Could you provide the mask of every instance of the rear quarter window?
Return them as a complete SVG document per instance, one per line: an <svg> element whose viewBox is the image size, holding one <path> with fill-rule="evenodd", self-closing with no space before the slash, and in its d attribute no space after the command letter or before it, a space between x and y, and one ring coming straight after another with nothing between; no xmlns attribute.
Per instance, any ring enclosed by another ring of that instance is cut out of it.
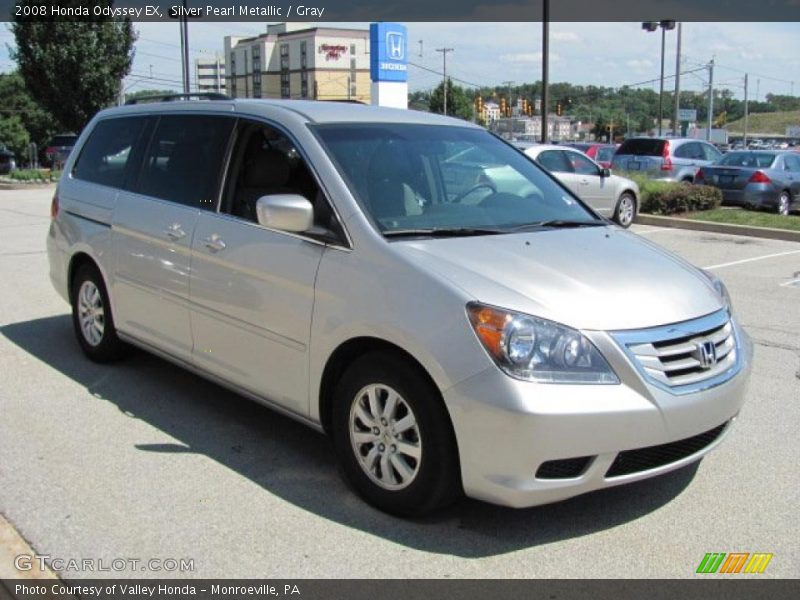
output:
<svg viewBox="0 0 800 600"><path fill-rule="evenodd" d="M74 178L107 186L123 188L133 147L137 144L147 121L143 116L101 120L95 127L81 150L72 172Z"/></svg>
<svg viewBox="0 0 800 600"><path fill-rule="evenodd" d="M625 141L617 151L616 155L624 155L647 156L661 157L663 152L664 144L664 140L654 139L631 139Z"/></svg>

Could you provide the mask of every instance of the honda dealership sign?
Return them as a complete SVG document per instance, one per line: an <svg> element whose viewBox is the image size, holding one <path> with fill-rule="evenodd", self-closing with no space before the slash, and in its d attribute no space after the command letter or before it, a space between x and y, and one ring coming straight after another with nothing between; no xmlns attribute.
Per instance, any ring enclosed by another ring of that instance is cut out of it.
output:
<svg viewBox="0 0 800 600"><path fill-rule="evenodd" d="M407 108L408 43L406 26L396 23L372 23L370 27L370 74L372 82L372 104L403 108Z"/></svg>
<svg viewBox="0 0 800 600"><path fill-rule="evenodd" d="M408 56L407 31L405 26L395 23L372 23L370 27L370 57L371 77L372 81L407 81L407 68Z"/></svg>

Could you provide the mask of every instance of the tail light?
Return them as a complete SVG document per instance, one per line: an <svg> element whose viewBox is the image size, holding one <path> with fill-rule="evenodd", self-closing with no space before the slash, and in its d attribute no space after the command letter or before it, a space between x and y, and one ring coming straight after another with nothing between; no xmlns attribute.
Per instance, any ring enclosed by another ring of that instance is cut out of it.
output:
<svg viewBox="0 0 800 600"><path fill-rule="evenodd" d="M54 155L56 152L56 148L51 146L50 146L45 149L45 154L48 155Z"/></svg>
<svg viewBox="0 0 800 600"><path fill-rule="evenodd" d="M662 153L663 163L660 170L668 171L672 171L673 167L670 156L670 146L669 141L665 140L663 146Z"/></svg>
<svg viewBox="0 0 800 600"><path fill-rule="evenodd" d="M696 174L694 179L694 183L697 184L704 184L705 180L705 175L703 169L699 169Z"/></svg>
<svg viewBox="0 0 800 600"><path fill-rule="evenodd" d="M772 181L766 174L759 170L759 171L754 172L747 182L751 183L772 183Z"/></svg>
<svg viewBox="0 0 800 600"><path fill-rule="evenodd" d="M56 191L51 202L51 206L50 213L52 219L55 219L57 217L59 210L59 204L58 191L56 188Z"/></svg>

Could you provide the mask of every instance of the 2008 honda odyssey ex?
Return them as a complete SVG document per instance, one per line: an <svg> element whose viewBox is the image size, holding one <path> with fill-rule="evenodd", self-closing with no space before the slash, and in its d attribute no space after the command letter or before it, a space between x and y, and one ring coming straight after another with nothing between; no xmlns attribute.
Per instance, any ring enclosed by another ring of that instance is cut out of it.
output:
<svg viewBox="0 0 800 600"><path fill-rule="evenodd" d="M521 508L658 475L698 460L722 440L743 404L753 347L733 315L726 288L717 278L603 219L518 150L470 123L419 112L324 102L244 100L181 100L140 104L101 111L85 129L67 163L53 202L48 244L52 282L72 307L75 330L84 353L97 362L119 359L128 343L144 348L331 435L346 478L367 501L396 515L422 514L461 495Z"/></svg>

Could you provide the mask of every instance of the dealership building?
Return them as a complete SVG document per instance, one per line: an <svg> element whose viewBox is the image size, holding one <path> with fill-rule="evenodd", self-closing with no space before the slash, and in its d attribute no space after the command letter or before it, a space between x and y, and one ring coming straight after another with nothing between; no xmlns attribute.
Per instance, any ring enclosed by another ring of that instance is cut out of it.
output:
<svg viewBox="0 0 800 600"><path fill-rule="evenodd" d="M225 36L225 87L230 96L238 98L278 98L332 100L354 100L370 103L370 34L368 30L321 27L310 28L304 23L282 23L267 26L266 33L253 37Z"/></svg>

